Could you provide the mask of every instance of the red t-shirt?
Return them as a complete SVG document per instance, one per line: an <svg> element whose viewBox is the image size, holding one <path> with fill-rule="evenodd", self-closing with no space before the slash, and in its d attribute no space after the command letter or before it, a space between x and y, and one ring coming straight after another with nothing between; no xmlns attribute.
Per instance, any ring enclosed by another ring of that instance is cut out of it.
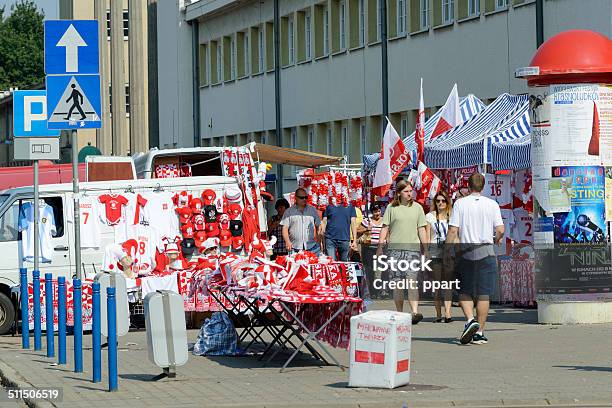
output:
<svg viewBox="0 0 612 408"><path fill-rule="evenodd" d="M105 213L107 221L111 225L116 225L121 219L122 211L122 207L128 204L128 200L124 197L120 195L104 194L99 197L100 202L105 205Z"/></svg>

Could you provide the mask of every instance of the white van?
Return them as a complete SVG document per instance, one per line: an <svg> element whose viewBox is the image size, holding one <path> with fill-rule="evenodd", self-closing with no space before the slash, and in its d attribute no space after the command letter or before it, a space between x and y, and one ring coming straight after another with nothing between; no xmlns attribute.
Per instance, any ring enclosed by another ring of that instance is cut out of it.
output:
<svg viewBox="0 0 612 408"><path fill-rule="evenodd" d="M17 308L11 296L11 289L19 284L19 267L28 268L28 276L30 280L33 263L23 261L22 244L18 224L21 207L33 201L33 186L17 188L0 192L0 334L6 334L12 326ZM74 234L72 208L73 196L71 184L40 185L40 198L53 208L56 233L51 242L53 257L50 263L40 263L41 276L49 272L56 276L64 276L70 280L75 273ZM177 192L184 191L199 195L205 189L213 189L219 194L230 187L239 188L236 179L222 176L203 176L182 178L128 180L80 183L81 194L86 197L97 196L107 193L119 194L129 192L173 191ZM114 233L111 226L101 225L101 245L98 249L82 248L81 255L83 270L88 278L101 270L105 245L114 241ZM258 202L258 212L266 218L263 206Z"/></svg>

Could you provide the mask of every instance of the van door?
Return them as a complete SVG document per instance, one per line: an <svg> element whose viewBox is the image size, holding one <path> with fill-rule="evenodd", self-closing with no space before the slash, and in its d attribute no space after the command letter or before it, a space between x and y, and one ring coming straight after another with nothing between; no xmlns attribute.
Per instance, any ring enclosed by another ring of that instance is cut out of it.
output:
<svg viewBox="0 0 612 408"><path fill-rule="evenodd" d="M33 267L33 262L24 260L26 255L23 245L23 238L27 231L20 231L20 219L24 213L24 206L32 205L33 199L25 197L21 198L17 197L0 217L0 251L2 258L0 265L0 279L16 285L19 283L19 268L24 267L31 271ZM65 200L63 194L40 196L53 211L53 219L44 222L54 222L56 233L41 244L50 247L50 262L40 262L40 268L41 276L48 272L53 273L54 276L71 276L70 269L69 233L66 228L65 213Z"/></svg>

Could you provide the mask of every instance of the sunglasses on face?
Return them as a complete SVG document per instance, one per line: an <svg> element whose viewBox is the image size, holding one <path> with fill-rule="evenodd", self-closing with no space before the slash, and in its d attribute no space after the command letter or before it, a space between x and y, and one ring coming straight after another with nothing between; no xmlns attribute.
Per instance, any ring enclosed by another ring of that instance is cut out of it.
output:
<svg viewBox="0 0 612 408"><path fill-rule="evenodd" d="M446 200L442 199L438 199L437 198L436 203L446 203Z"/></svg>
<svg viewBox="0 0 612 408"><path fill-rule="evenodd" d="M307 199L308 198L307 194L306 196L296 196L296 198L303 199Z"/></svg>

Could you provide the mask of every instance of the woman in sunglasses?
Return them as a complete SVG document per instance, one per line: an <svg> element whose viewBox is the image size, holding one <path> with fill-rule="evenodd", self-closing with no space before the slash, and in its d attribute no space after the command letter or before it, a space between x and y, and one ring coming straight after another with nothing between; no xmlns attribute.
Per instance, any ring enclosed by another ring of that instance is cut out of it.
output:
<svg viewBox="0 0 612 408"><path fill-rule="evenodd" d="M426 227L430 238L430 255L432 259L431 267L433 271L433 279L440 282L452 280L452 271L445 267L443 260L444 244L448 230L448 225L452 209L452 203L446 192L440 191L434 198L431 205L431 211L425 216L428 223ZM433 322L438 323L442 322L449 323L453 321L451 315L452 290L445 289L434 291L434 302L437 316ZM441 292L443 293L444 299L444 318L442 317L441 306Z"/></svg>

